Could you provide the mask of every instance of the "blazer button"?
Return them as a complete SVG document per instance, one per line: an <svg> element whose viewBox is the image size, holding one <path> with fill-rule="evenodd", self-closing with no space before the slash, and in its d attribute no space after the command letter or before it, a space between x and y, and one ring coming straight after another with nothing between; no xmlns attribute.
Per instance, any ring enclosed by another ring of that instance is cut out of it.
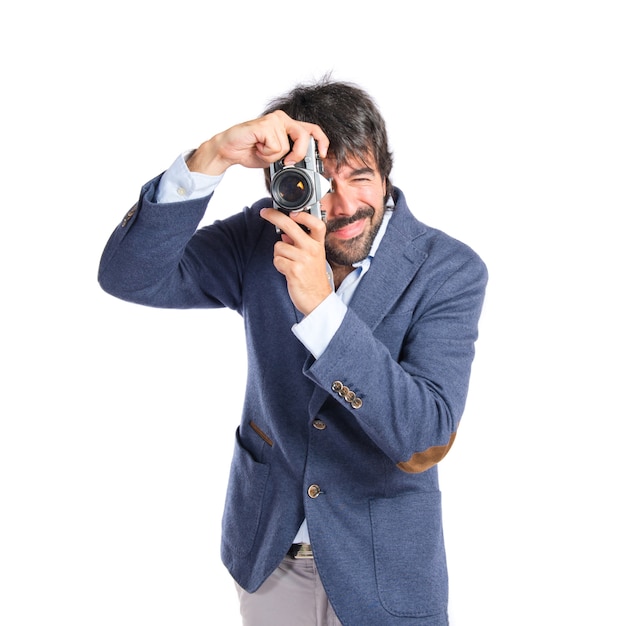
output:
<svg viewBox="0 0 626 626"><path fill-rule="evenodd" d="M121 225L123 227L125 227L135 213L137 209L137 202L128 212L123 219Z"/></svg>
<svg viewBox="0 0 626 626"><path fill-rule="evenodd" d="M340 381L334 381L331 386L332 391L337 392L341 391L344 386L342 382Z"/></svg>
<svg viewBox="0 0 626 626"><path fill-rule="evenodd" d="M323 430L326 428L326 424L321 420L320 419L316 419L314 420L313 421L313 427L319 430Z"/></svg>
<svg viewBox="0 0 626 626"><path fill-rule="evenodd" d="M321 490L319 486L315 484L308 486L308 488L307 493L310 498L317 498L321 492Z"/></svg>

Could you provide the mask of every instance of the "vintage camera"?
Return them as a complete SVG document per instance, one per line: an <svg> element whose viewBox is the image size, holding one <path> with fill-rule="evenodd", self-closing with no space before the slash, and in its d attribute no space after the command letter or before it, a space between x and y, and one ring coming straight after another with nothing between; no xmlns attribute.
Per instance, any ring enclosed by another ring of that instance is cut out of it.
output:
<svg viewBox="0 0 626 626"><path fill-rule="evenodd" d="M306 211L321 219L325 219L320 202L322 198L331 188L331 182L323 176L323 166L322 161L319 157L315 140L311 136L306 156L303 160L293 165L285 166L282 159L270 165L270 192L275 208L287 214L299 211Z"/></svg>

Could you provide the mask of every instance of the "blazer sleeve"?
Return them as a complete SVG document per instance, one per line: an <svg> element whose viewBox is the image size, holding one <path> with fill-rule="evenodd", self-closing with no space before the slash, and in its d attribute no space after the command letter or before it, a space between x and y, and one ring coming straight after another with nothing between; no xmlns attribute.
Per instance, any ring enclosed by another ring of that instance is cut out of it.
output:
<svg viewBox="0 0 626 626"><path fill-rule="evenodd" d="M238 310L241 300L241 276L247 250L251 247L248 240L254 231L245 223L253 218L249 210L215 223L211 229L198 227L212 196L200 199L163 204L156 203L155 198L160 176L149 182L143 187L138 201L127 213L110 237L101 256L98 273L99 284L107 293L124 300L153 307L172 308L210 308L227 307Z"/></svg>
<svg viewBox="0 0 626 626"><path fill-rule="evenodd" d="M377 328L371 329L351 307L339 329L319 359L309 360L305 373L332 396L359 424L372 440L405 472L423 472L441 460L452 446L466 402L475 344L487 281L487 269L481 259L461 243L438 262L435 253L420 269L398 305L403 312L389 315ZM388 346L398 341L398 335L402 338L398 353L393 355ZM419 283L427 283L426 290L420 290Z"/></svg>

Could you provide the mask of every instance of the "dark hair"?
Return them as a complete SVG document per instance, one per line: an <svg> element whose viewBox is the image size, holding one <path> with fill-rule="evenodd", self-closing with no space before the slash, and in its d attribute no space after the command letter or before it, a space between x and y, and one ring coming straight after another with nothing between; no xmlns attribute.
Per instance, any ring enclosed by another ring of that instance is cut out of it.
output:
<svg viewBox="0 0 626 626"><path fill-rule="evenodd" d="M331 80L328 74L317 82L309 84L299 84L285 94L269 101L263 115L280 109L295 120L309 122L319 125L330 140L329 155L336 159L338 167L342 167L351 158L355 157L364 160L372 154L378 171L386 184L387 196L392 192L389 178L393 163L393 156L389 149L385 122L373 98L361 88L351 83ZM269 169L266 173L266 182L269 182Z"/></svg>

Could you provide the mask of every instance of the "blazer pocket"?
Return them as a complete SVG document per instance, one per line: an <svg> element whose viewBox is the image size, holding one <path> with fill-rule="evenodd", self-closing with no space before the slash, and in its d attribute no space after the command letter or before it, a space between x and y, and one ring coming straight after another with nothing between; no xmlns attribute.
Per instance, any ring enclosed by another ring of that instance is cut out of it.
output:
<svg viewBox="0 0 626 626"><path fill-rule="evenodd" d="M249 553L254 543L262 513L265 492L269 475L269 465L257 462L242 444L240 434L238 429L236 436L235 446L227 489L226 502L222 522L222 538L224 542L233 552L244 555Z"/></svg>
<svg viewBox="0 0 626 626"><path fill-rule="evenodd" d="M422 617L443 613L446 609L448 598L448 580L443 537L441 510L441 495L439 491L406 494L392 498L370 500L370 512L373 536L376 577L381 604L393 615L404 617Z"/></svg>
<svg viewBox="0 0 626 626"><path fill-rule="evenodd" d="M271 447L273 446L273 441L254 421L250 419L249 424L253 431L266 443Z"/></svg>

